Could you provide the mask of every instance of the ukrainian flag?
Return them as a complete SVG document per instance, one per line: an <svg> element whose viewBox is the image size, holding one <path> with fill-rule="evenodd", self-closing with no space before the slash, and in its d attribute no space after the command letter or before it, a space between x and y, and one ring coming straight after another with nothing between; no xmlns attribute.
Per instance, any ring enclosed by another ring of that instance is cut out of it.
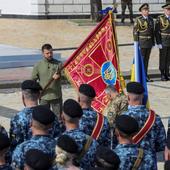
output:
<svg viewBox="0 0 170 170"><path fill-rule="evenodd" d="M139 44L138 42L134 42L134 56L132 68L131 73L131 81L133 81L138 82L142 84L145 90L144 94L143 105L147 105L148 109L149 107L148 96L148 92L146 79L146 75L143 61L143 57L142 57L140 49Z"/></svg>

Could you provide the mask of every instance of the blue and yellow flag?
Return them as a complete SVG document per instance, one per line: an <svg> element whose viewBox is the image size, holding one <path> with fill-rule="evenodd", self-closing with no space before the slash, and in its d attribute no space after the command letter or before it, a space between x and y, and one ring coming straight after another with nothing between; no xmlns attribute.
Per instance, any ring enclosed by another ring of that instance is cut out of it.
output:
<svg viewBox="0 0 170 170"><path fill-rule="evenodd" d="M146 75L143 61L143 57L142 57L140 48L138 42L134 42L134 56L132 68L131 73L131 81L133 81L138 82L142 84L145 90L144 94L143 105L147 105L148 109L149 107L148 96L148 92L146 79Z"/></svg>

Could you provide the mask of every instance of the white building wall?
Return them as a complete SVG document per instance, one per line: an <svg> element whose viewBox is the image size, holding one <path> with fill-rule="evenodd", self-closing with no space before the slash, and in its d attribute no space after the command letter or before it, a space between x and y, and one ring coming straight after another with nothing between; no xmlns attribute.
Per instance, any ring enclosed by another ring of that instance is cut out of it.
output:
<svg viewBox="0 0 170 170"><path fill-rule="evenodd" d="M0 0L0 6L1 12L2 14L19 15L44 15L48 14L50 16L56 16L63 15L61 16L70 15L90 15L90 0ZM146 2L150 4L151 13L160 12L162 11L161 7L165 2L167 0L133 0L133 8L134 14L138 13L138 9L141 4ZM102 0L103 5L103 9L109 6L112 7L112 4L114 0ZM118 12L120 15L121 11L121 3L120 5L121 0L115 0L118 4Z"/></svg>
<svg viewBox="0 0 170 170"><path fill-rule="evenodd" d="M0 0L0 6L1 14L7 14L14 15L12 14L21 15L30 15L31 13L31 8L32 8L31 4L31 0Z"/></svg>

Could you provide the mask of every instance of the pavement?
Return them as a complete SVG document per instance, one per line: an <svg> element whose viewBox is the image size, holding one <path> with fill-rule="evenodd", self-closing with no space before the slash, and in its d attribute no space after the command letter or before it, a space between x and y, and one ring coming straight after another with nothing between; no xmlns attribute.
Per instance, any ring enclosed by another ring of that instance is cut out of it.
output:
<svg viewBox="0 0 170 170"><path fill-rule="evenodd" d="M11 56L17 56L21 54L33 56L40 56L40 49L42 44L47 42L52 44L54 49L55 48L76 47L80 45L83 40L84 40L94 27L95 26L79 26L70 20L30 20L8 19L1 19L0 33L1 31L0 42L1 51L3 50L7 52L0 55L0 66L3 67L5 60L11 62ZM32 67L27 65L22 67L12 68L13 63L11 67L5 67L0 69L0 122L8 131L9 127L10 118L14 116L17 112L23 108L22 100L19 85L22 81L31 77ZM160 115L165 126L167 129L167 123L169 116L169 101L168 99L170 95L170 81L166 82L160 81L160 77L158 68L159 56L159 51L157 48L153 48L152 51L149 64L149 73L154 80L152 83L148 83L149 99L151 107ZM121 70L127 81L129 81L130 70L133 59L133 46L129 46L125 47L119 47L119 51L120 61ZM117 26L117 30L118 42L120 44L130 43L133 41L132 34L132 28L131 24L126 26ZM62 87L63 93L63 99L72 98L77 99L77 95L75 90L68 84L64 84ZM61 60L64 61L72 54L74 50L63 50L55 52L60 54ZM160 170L163 170L163 162L159 161L158 165ZM5 54L8 57L4 58ZM28 57L26 60L30 58ZM3 58L2 60L1 55Z"/></svg>

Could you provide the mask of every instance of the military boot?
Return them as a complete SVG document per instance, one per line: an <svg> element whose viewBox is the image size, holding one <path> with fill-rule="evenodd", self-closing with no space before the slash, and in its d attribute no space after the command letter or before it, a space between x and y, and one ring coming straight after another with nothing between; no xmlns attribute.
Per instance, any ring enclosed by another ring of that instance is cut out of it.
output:
<svg viewBox="0 0 170 170"><path fill-rule="evenodd" d="M165 76L164 71L161 71L161 81L167 81L167 80Z"/></svg>
<svg viewBox="0 0 170 170"><path fill-rule="evenodd" d="M169 72L169 70L166 70L165 73L165 77L168 82L170 79L168 76Z"/></svg>

